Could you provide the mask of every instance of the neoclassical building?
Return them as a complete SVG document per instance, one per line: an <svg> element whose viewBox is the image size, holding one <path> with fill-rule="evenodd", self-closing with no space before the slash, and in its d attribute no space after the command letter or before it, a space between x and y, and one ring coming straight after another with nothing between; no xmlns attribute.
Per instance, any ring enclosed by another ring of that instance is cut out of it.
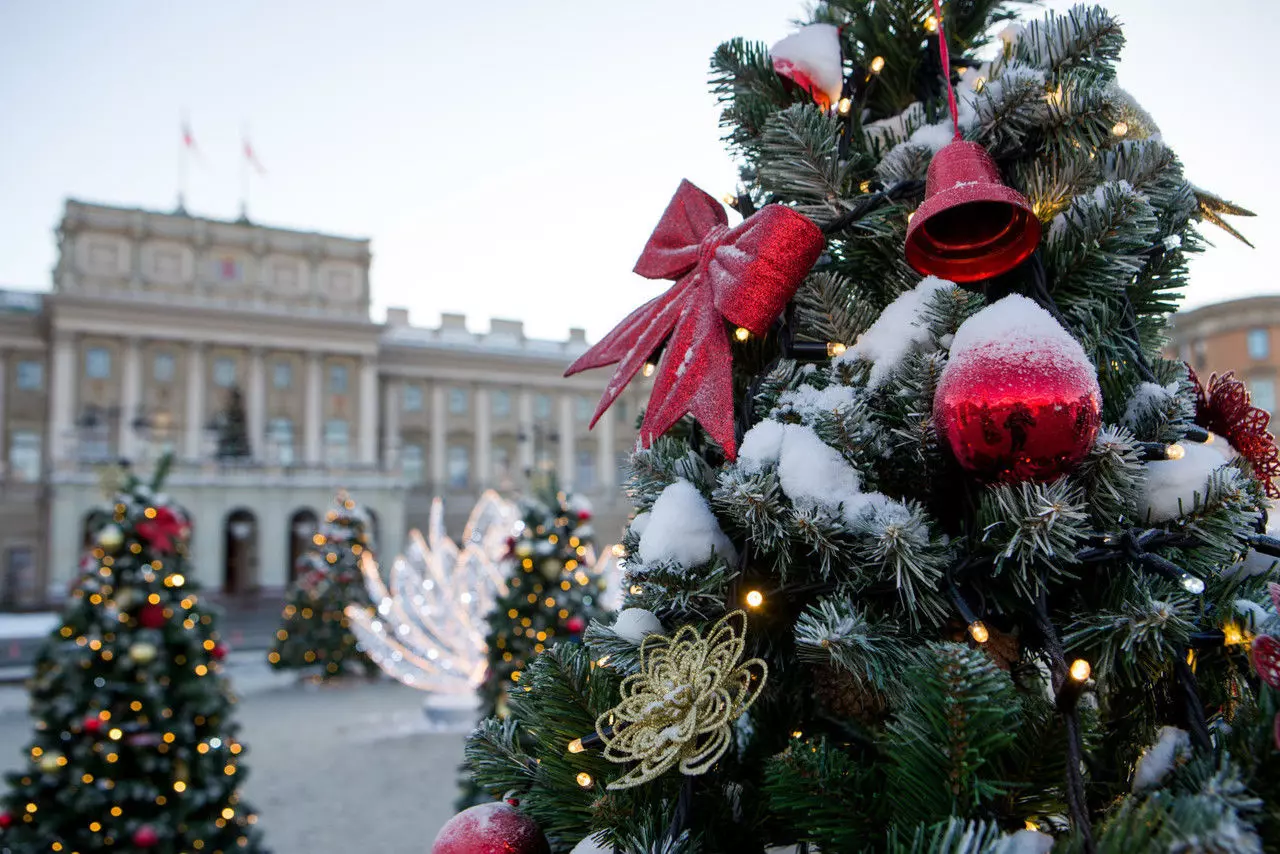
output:
<svg viewBox="0 0 1280 854"><path fill-rule="evenodd" d="M555 468L563 486L591 497L602 542L619 536L629 510L618 489L619 467L635 440L634 424L649 384L638 380L589 433L587 427L607 373L565 379L562 371L587 345L581 329L562 342L527 338L519 321L493 319L487 332L472 332L461 315L444 314L439 328L413 327L406 309L390 309L385 324L370 321L369 241L188 216L68 201L57 232L58 256L50 292L0 291L0 442L6 450L0 480L0 608L37 607L59 598L76 575L87 513L101 500L105 465L123 458L144 475L165 452L175 459L167 490L192 514L195 573L205 586L229 596L279 592L338 487L347 489L372 511L381 552L397 552L411 527L424 526L432 497L442 496L455 537L480 491L489 487L516 496L534 472ZM241 412L250 447L249 456L219 457L218 440Z"/></svg>

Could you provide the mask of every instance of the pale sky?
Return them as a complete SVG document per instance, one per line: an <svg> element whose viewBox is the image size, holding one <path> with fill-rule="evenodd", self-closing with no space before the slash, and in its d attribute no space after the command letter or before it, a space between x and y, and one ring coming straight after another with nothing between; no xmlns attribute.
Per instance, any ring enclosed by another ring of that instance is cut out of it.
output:
<svg viewBox="0 0 1280 854"><path fill-rule="evenodd" d="M664 286L630 274L636 256L681 177L717 196L733 188L736 171L719 141L718 112L707 87L708 57L720 41L738 35L771 43L786 34L803 6L794 0L557 0L446 4L437 0L220 0L216 3L171 3L158 0L0 0L0 286L48 290L55 254L54 231L65 197L169 211L175 205L181 116L188 115L202 158L191 165L186 207L194 214L231 219L240 211L240 129L245 126L268 175L254 182L249 215L261 223L372 238L374 317L380 320L387 306L409 306L414 323L434 326L441 312L464 312L474 331L487 330L490 317L522 318L530 335L562 338L570 326L585 326L592 341ZM1266 0L1116 0L1106 5L1127 23L1120 82L1153 114L1195 183L1254 210L1259 217L1235 223L1260 248L1251 250L1210 226L1205 233L1218 244L1195 262L1187 306L1280 290L1269 258L1280 237L1276 106L1262 97L1276 88L1274 18ZM1066 9L1068 0L1049 0L1047 8Z"/></svg>

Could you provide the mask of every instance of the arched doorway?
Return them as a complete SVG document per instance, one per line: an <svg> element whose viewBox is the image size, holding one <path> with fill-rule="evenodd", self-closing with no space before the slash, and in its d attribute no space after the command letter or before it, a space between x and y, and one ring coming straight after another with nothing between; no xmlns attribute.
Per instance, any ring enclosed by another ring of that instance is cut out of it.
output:
<svg viewBox="0 0 1280 854"><path fill-rule="evenodd" d="M223 593L230 595L242 594L252 590L257 586L258 572L258 522L253 512L244 508L233 510L227 517L224 526L224 564Z"/></svg>
<svg viewBox="0 0 1280 854"><path fill-rule="evenodd" d="M287 577L291 583L295 580L298 573L298 560L313 546L313 538L318 529L318 515L308 507L297 510L290 518L289 529L289 565L287 569Z"/></svg>
<svg viewBox="0 0 1280 854"><path fill-rule="evenodd" d="M82 523L82 543L81 552L92 550L96 545L96 531L98 527L99 510L89 511L83 518Z"/></svg>
<svg viewBox="0 0 1280 854"><path fill-rule="evenodd" d="M367 530L369 546L376 556L378 552L378 540L379 520L377 514L370 508L366 506L365 510L368 516L368 530Z"/></svg>

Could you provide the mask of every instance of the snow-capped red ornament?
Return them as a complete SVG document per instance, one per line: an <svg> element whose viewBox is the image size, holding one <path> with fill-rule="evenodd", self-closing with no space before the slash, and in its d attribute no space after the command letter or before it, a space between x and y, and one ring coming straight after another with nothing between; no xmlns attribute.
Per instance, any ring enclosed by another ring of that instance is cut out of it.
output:
<svg viewBox="0 0 1280 854"><path fill-rule="evenodd" d="M584 631L586 627L586 621L579 615L573 615L565 620L565 628L571 633L578 634Z"/></svg>
<svg viewBox="0 0 1280 854"><path fill-rule="evenodd" d="M92 715L85 718L81 725L82 730L89 734L95 735L101 732L103 724L102 720L97 715Z"/></svg>
<svg viewBox="0 0 1280 854"><path fill-rule="evenodd" d="M160 628L165 624L166 620L163 606L149 603L141 607L138 611L136 617L138 623L142 628L156 629Z"/></svg>
<svg viewBox="0 0 1280 854"><path fill-rule="evenodd" d="M810 94L821 109L825 110L839 101L843 91L843 67L839 31L835 25L820 23L806 26L777 42L769 51L775 72L788 79Z"/></svg>
<svg viewBox="0 0 1280 854"><path fill-rule="evenodd" d="M500 801L470 807L451 818L441 829L432 845L431 854L549 854L550 848L547 839L534 821L507 803Z"/></svg>
<svg viewBox="0 0 1280 854"><path fill-rule="evenodd" d="M159 835L155 828L150 825L142 825L134 831L131 838L134 845L145 848L157 845L159 841Z"/></svg>
<svg viewBox="0 0 1280 854"><path fill-rule="evenodd" d="M122 530L117 525L111 524L107 524L98 532L97 539L97 544L109 553L114 553L120 548L124 540L124 535Z"/></svg>
<svg viewBox="0 0 1280 854"><path fill-rule="evenodd" d="M935 397L933 419L935 427L962 467L985 481L1048 481L1072 471L1091 448L1100 426L1101 394L1094 369L1079 343L1043 309L1031 300L1015 293L996 302L966 320L957 330Z"/></svg>
<svg viewBox="0 0 1280 854"><path fill-rule="evenodd" d="M635 273L650 279L675 279L670 289L641 306L567 368L566 377L585 370L618 364L591 421L593 427L655 351L666 342L639 434L645 448L686 415L692 415L731 460L736 456L732 355L725 320L757 336L766 335L822 252L826 239L817 225L791 208L769 203L732 229L720 202L687 181L682 181L635 266Z"/></svg>

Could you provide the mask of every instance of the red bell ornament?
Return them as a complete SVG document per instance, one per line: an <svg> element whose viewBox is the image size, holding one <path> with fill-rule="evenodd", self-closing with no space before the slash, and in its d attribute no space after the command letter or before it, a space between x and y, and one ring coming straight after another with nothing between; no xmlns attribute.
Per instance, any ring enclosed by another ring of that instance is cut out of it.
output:
<svg viewBox="0 0 1280 854"><path fill-rule="evenodd" d="M906 260L917 271L962 284L989 279L1014 268L1036 250L1042 227L1025 196L1002 183L996 164L985 149L977 143L958 140L947 145L933 159L927 172L926 197L909 222L906 239Z"/></svg>

